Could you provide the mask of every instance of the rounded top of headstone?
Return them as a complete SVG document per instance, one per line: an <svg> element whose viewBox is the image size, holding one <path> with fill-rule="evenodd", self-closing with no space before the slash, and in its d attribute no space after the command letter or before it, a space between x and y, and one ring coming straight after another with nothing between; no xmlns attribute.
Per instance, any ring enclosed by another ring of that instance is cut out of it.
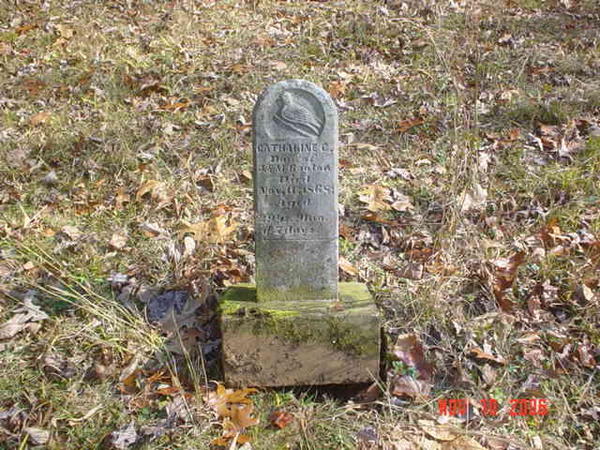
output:
<svg viewBox="0 0 600 450"><path fill-rule="evenodd" d="M306 80L293 79L281 81L270 86L259 96L253 112L253 120L255 136L260 136L272 139L289 139L300 138L318 139L324 136L337 134L337 113L335 105L328 93L323 89L315 84Z"/></svg>

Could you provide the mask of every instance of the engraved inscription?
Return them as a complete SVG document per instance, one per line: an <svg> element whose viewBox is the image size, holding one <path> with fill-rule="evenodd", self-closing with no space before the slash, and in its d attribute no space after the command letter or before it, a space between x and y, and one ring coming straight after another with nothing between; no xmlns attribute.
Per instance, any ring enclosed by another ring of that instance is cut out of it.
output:
<svg viewBox="0 0 600 450"><path fill-rule="evenodd" d="M256 228L257 238L267 240L316 240L336 237L328 230L335 230L336 217L335 202L335 158L330 143L310 140L296 140L288 142L264 142L256 147L256 167L257 175L260 179L255 189L257 206L256 215ZM329 210L322 214L310 214L310 208L323 209L330 205ZM310 226L306 225L308 217L318 217L319 220L310 221ZM279 223L273 223L273 217L280 217Z"/></svg>
<svg viewBox="0 0 600 450"><path fill-rule="evenodd" d="M272 85L261 96L253 114L254 185L257 295L259 299L282 298L292 294L300 299L331 299L337 296L337 249L338 229L337 206L337 116L333 102L326 92L311 83L301 80L289 80Z"/></svg>

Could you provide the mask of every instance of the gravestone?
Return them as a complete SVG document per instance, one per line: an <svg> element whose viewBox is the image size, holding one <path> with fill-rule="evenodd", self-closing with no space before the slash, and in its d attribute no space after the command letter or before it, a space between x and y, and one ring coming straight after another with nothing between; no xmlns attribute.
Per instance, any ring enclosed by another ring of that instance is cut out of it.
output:
<svg viewBox="0 0 600 450"><path fill-rule="evenodd" d="M320 300L337 298L338 221L337 206L337 142L338 126L335 106L327 93L306 81L292 80L275 85L266 91L258 102L253 114L254 134L254 180L257 293L258 301L281 300Z"/></svg>
<svg viewBox="0 0 600 450"><path fill-rule="evenodd" d="M223 343L223 366L226 384L248 386L277 386L339 384L369 382L379 375L380 330L377 309L365 284L357 283L338 283L338 253L337 164L338 124L336 108L328 94L316 85L304 80L285 80L267 88L255 105L253 120L256 285L242 284L230 287L220 300Z"/></svg>

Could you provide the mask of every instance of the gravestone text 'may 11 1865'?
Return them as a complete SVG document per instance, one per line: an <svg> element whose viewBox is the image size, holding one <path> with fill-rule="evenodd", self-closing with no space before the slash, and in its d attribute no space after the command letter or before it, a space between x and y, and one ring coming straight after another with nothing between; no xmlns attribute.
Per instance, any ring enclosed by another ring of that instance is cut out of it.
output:
<svg viewBox="0 0 600 450"><path fill-rule="evenodd" d="M337 144L338 122L336 108L328 94L316 85L304 80L287 80L272 85L261 95L254 109L253 121L255 232L257 273L256 277L258 301L315 300L335 299L337 295L338 216L337 211Z"/></svg>

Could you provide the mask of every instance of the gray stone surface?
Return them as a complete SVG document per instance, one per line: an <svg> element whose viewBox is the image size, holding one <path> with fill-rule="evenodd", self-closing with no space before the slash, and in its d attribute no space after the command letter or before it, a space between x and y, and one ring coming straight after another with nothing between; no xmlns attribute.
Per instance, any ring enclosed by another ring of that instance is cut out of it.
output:
<svg viewBox="0 0 600 450"><path fill-rule="evenodd" d="M334 103L325 91L312 83L302 80L287 80L275 84L266 89L257 102L253 115L254 181L257 301L306 300L329 300L337 298L338 258L337 168L338 117Z"/></svg>

